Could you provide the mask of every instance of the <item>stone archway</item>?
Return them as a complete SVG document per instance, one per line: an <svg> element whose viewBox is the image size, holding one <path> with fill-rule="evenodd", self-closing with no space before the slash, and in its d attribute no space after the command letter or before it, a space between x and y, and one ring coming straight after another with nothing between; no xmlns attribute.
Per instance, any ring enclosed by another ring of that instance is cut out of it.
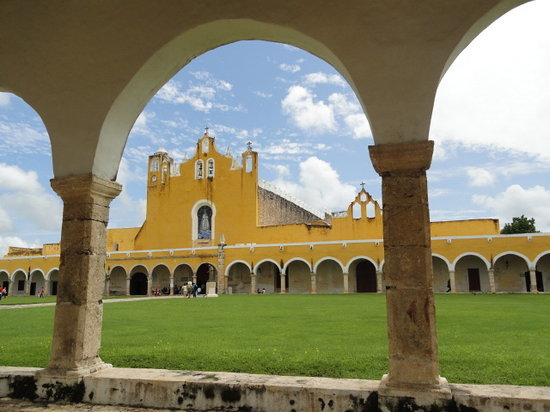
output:
<svg viewBox="0 0 550 412"><path fill-rule="evenodd" d="M550 289L550 252L549 254L544 255L537 261L536 265L536 269L537 291L540 292L544 292Z"/></svg>
<svg viewBox="0 0 550 412"><path fill-rule="evenodd" d="M112 269L110 273L109 286L109 295L113 296L128 295L130 291L127 290L127 274L125 269L121 266L117 266Z"/></svg>
<svg viewBox="0 0 550 412"><path fill-rule="evenodd" d="M433 286L434 292L442 293L445 292L450 291L450 281L449 268L446 262L441 258L437 256L432 255L433 277Z"/></svg>
<svg viewBox="0 0 550 412"><path fill-rule="evenodd" d="M286 280L288 287L286 290L287 293L311 293L311 270L309 266L304 261L300 260L294 260L287 265L286 270Z"/></svg>
<svg viewBox="0 0 550 412"><path fill-rule="evenodd" d="M199 288L201 288L201 293L206 293L206 282L212 282L216 281L216 276L217 272L215 267L209 263L202 263L197 270L197 278L196 283Z"/></svg>
<svg viewBox="0 0 550 412"><path fill-rule="evenodd" d="M466 254L455 262L455 278L456 292L462 293L477 292L484 292L489 293L491 290L487 265L479 256Z"/></svg>
<svg viewBox="0 0 550 412"><path fill-rule="evenodd" d="M497 258L497 259L494 263L494 273L496 290L500 292L507 292L514 293L530 291L530 284L529 265L523 258L514 254L505 254Z"/></svg>
<svg viewBox="0 0 550 412"><path fill-rule="evenodd" d="M255 270L256 276L256 281L257 287L261 290L265 289L266 293L280 293L280 269L278 265L271 261L265 261L257 265Z"/></svg>
<svg viewBox="0 0 550 412"><path fill-rule="evenodd" d="M38 296L42 291L44 296L47 292L45 289L45 278L43 272L39 270L33 270L31 273L29 283L30 281L29 290L29 296Z"/></svg>
<svg viewBox="0 0 550 412"><path fill-rule="evenodd" d="M151 287L157 290L163 294L170 294L170 271L168 267L162 264L158 265L153 269L151 279L152 277L152 283Z"/></svg>
<svg viewBox="0 0 550 412"><path fill-rule="evenodd" d="M251 291L251 279L250 270L248 266L241 262L236 262L229 267L227 283L227 289L231 288L231 294L248 294L255 291Z"/></svg>
<svg viewBox="0 0 550 412"><path fill-rule="evenodd" d="M18 270L13 274L12 279L11 287L9 290L9 294L13 296L24 296L26 293L26 288L27 278L25 272Z"/></svg>
<svg viewBox="0 0 550 412"><path fill-rule="evenodd" d="M362 260L357 263L355 268L356 290L357 293L377 293L377 279L376 268L373 263L367 260Z"/></svg>
<svg viewBox="0 0 550 412"><path fill-rule="evenodd" d="M138 265L131 270L130 275L130 295L148 295L149 287L149 276L148 271L146 267L142 265Z"/></svg>
<svg viewBox="0 0 550 412"><path fill-rule="evenodd" d="M343 272L341 264L335 260L331 259L327 259L319 263L315 271L316 289L317 293L344 293L344 287Z"/></svg>

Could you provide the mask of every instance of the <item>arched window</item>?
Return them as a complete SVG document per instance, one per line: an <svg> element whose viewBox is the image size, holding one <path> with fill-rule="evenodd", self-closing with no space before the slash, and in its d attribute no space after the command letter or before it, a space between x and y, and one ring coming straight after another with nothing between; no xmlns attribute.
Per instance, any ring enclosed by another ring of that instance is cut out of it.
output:
<svg viewBox="0 0 550 412"><path fill-rule="evenodd" d="M195 178L198 179L202 179L203 177L203 161L201 160L197 160L196 165Z"/></svg>
<svg viewBox="0 0 550 412"><path fill-rule="evenodd" d="M203 206L198 209L197 216L198 228L197 239L212 239L212 209L208 206Z"/></svg>
<svg viewBox="0 0 550 412"><path fill-rule="evenodd" d="M249 156L246 156L246 160L245 169L246 173L250 173L252 170L253 164L253 160L251 155L247 155Z"/></svg>
<svg viewBox="0 0 550 412"><path fill-rule="evenodd" d="M211 178L214 177L214 160L212 159L208 159L207 164L207 177Z"/></svg>
<svg viewBox="0 0 550 412"><path fill-rule="evenodd" d="M361 219L362 217L361 203L354 203L352 209L353 219Z"/></svg>
<svg viewBox="0 0 550 412"><path fill-rule="evenodd" d="M151 162L151 166L150 170L153 172L157 172L159 168L159 163L158 159L153 159Z"/></svg>
<svg viewBox="0 0 550 412"><path fill-rule="evenodd" d="M366 206L366 210L367 218L375 218L375 206L373 202L369 202Z"/></svg>
<svg viewBox="0 0 550 412"><path fill-rule="evenodd" d="M202 152L204 153L208 153L209 149L209 140L206 138L205 138L202 143Z"/></svg>

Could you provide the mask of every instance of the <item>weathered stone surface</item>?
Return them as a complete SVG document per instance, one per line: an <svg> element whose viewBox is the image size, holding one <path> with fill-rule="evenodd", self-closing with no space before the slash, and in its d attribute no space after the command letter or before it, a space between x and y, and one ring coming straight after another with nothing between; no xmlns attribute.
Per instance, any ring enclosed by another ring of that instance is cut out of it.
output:
<svg viewBox="0 0 550 412"><path fill-rule="evenodd" d="M108 181L90 174L52 180L52 186L64 201L64 209L61 242L61 252L58 291L52 346L52 357L47 370L42 373L55 375L72 374L82 375L105 366L99 357L99 352L101 337L102 309L102 297L105 275L105 265L106 227L108 219L108 206L111 201L121 190L121 186L114 182Z"/></svg>
<svg viewBox="0 0 550 412"><path fill-rule="evenodd" d="M391 390L414 389L424 388L428 391L445 386L446 382L440 379L435 321L435 310L432 287L433 281L430 239L430 230L426 170L430 165L433 148L433 141L370 146L370 154L375 169L382 177L382 192L384 204L384 242L385 262L384 271L386 279L389 347L389 373L382 382L384 395L391 395Z"/></svg>

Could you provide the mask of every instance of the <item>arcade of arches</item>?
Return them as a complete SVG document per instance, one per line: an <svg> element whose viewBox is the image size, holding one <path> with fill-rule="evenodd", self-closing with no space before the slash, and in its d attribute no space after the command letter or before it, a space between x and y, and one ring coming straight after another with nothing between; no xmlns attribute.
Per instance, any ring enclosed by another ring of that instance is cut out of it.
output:
<svg viewBox="0 0 550 412"><path fill-rule="evenodd" d="M99 357L102 315L101 293L147 293L156 285L163 288L196 276L198 282L215 281L219 292L249 293L260 287L283 293L363 292L386 290L389 350L388 372L378 387L379 403L387 397L414 396L419 392L451 400L451 387L440 377L433 287L459 292L531 292L548 287L550 236L539 234L515 236L498 236L498 223L490 220L430 223L426 174L434 148L428 137L433 104L439 81L457 56L481 30L524 0L483 0L404 2L399 0L342 2L303 0L289 5L276 0L219 2L159 2L120 0L115 3L46 0L34 2L0 2L0 90L13 92L29 103L44 120L52 145L54 178L50 184L64 202L60 253L41 256L10 255L1 261L0 282L8 282L10 294L28 294L42 287L51 293L58 291L50 362L43 376L85 376L107 367ZM233 168L234 160L216 153L213 139L205 134L194 158L176 168L167 153L159 152L149 158L163 167L148 167L147 220L141 228L106 231L110 203L120 192L121 186L114 182L129 130L149 98L192 58L220 45L244 39L279 41L303 48L333 65L353 88L369 119L375 144L368 149L372 164L382 179L383 217L378 204L361 191L346 212L328 216L288 204L288 200L257 184L257 154L250 149L242 155L245 168ZM173 222L163 220L161 211L175 207L188 218ZM215 185L221 174L240 184ZM187 200L182 188L198 197ZM200 172L194 167L197 159L204 162ZM433 403L433 399L420 396L415 400Z"/></svg>

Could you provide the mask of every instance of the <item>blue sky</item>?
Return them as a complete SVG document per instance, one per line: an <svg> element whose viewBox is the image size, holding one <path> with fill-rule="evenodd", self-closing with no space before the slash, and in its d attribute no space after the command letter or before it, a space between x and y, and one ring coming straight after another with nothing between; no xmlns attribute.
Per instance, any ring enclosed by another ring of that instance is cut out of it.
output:
<svg viewBox="0 0 550 412"><path fill-rule="evenodd" d="M216 49L196 58L163 87L145 108L130 133L117 180L124 185L124 191L112 204L110 227L140 226L144 218L146 158L160 147L164 147L178 162L193 154L196 141L208 125L220 151L240 155L249 140L260 155L260 177L317 209L344 210L364 182L373 197L380 199L380 180L371 166L367 148L373 142L368 123L351 88L333 68L311 54L287 45L256 41L243 41ZM550 28L550 1L538 0L515 9L490 26L461 54L442 80L436 99L430 135L437 145L429 177L431 217L436 220L488 217L501 219L501 224L521 214L535 217L539 230L550 231L550 185L547 180L550 164ZM61 202L48 186L52 171L49 141L40 118L25 102L12 94L0 93L0 254L10 245L31 246L60 241Z"/></svg>

